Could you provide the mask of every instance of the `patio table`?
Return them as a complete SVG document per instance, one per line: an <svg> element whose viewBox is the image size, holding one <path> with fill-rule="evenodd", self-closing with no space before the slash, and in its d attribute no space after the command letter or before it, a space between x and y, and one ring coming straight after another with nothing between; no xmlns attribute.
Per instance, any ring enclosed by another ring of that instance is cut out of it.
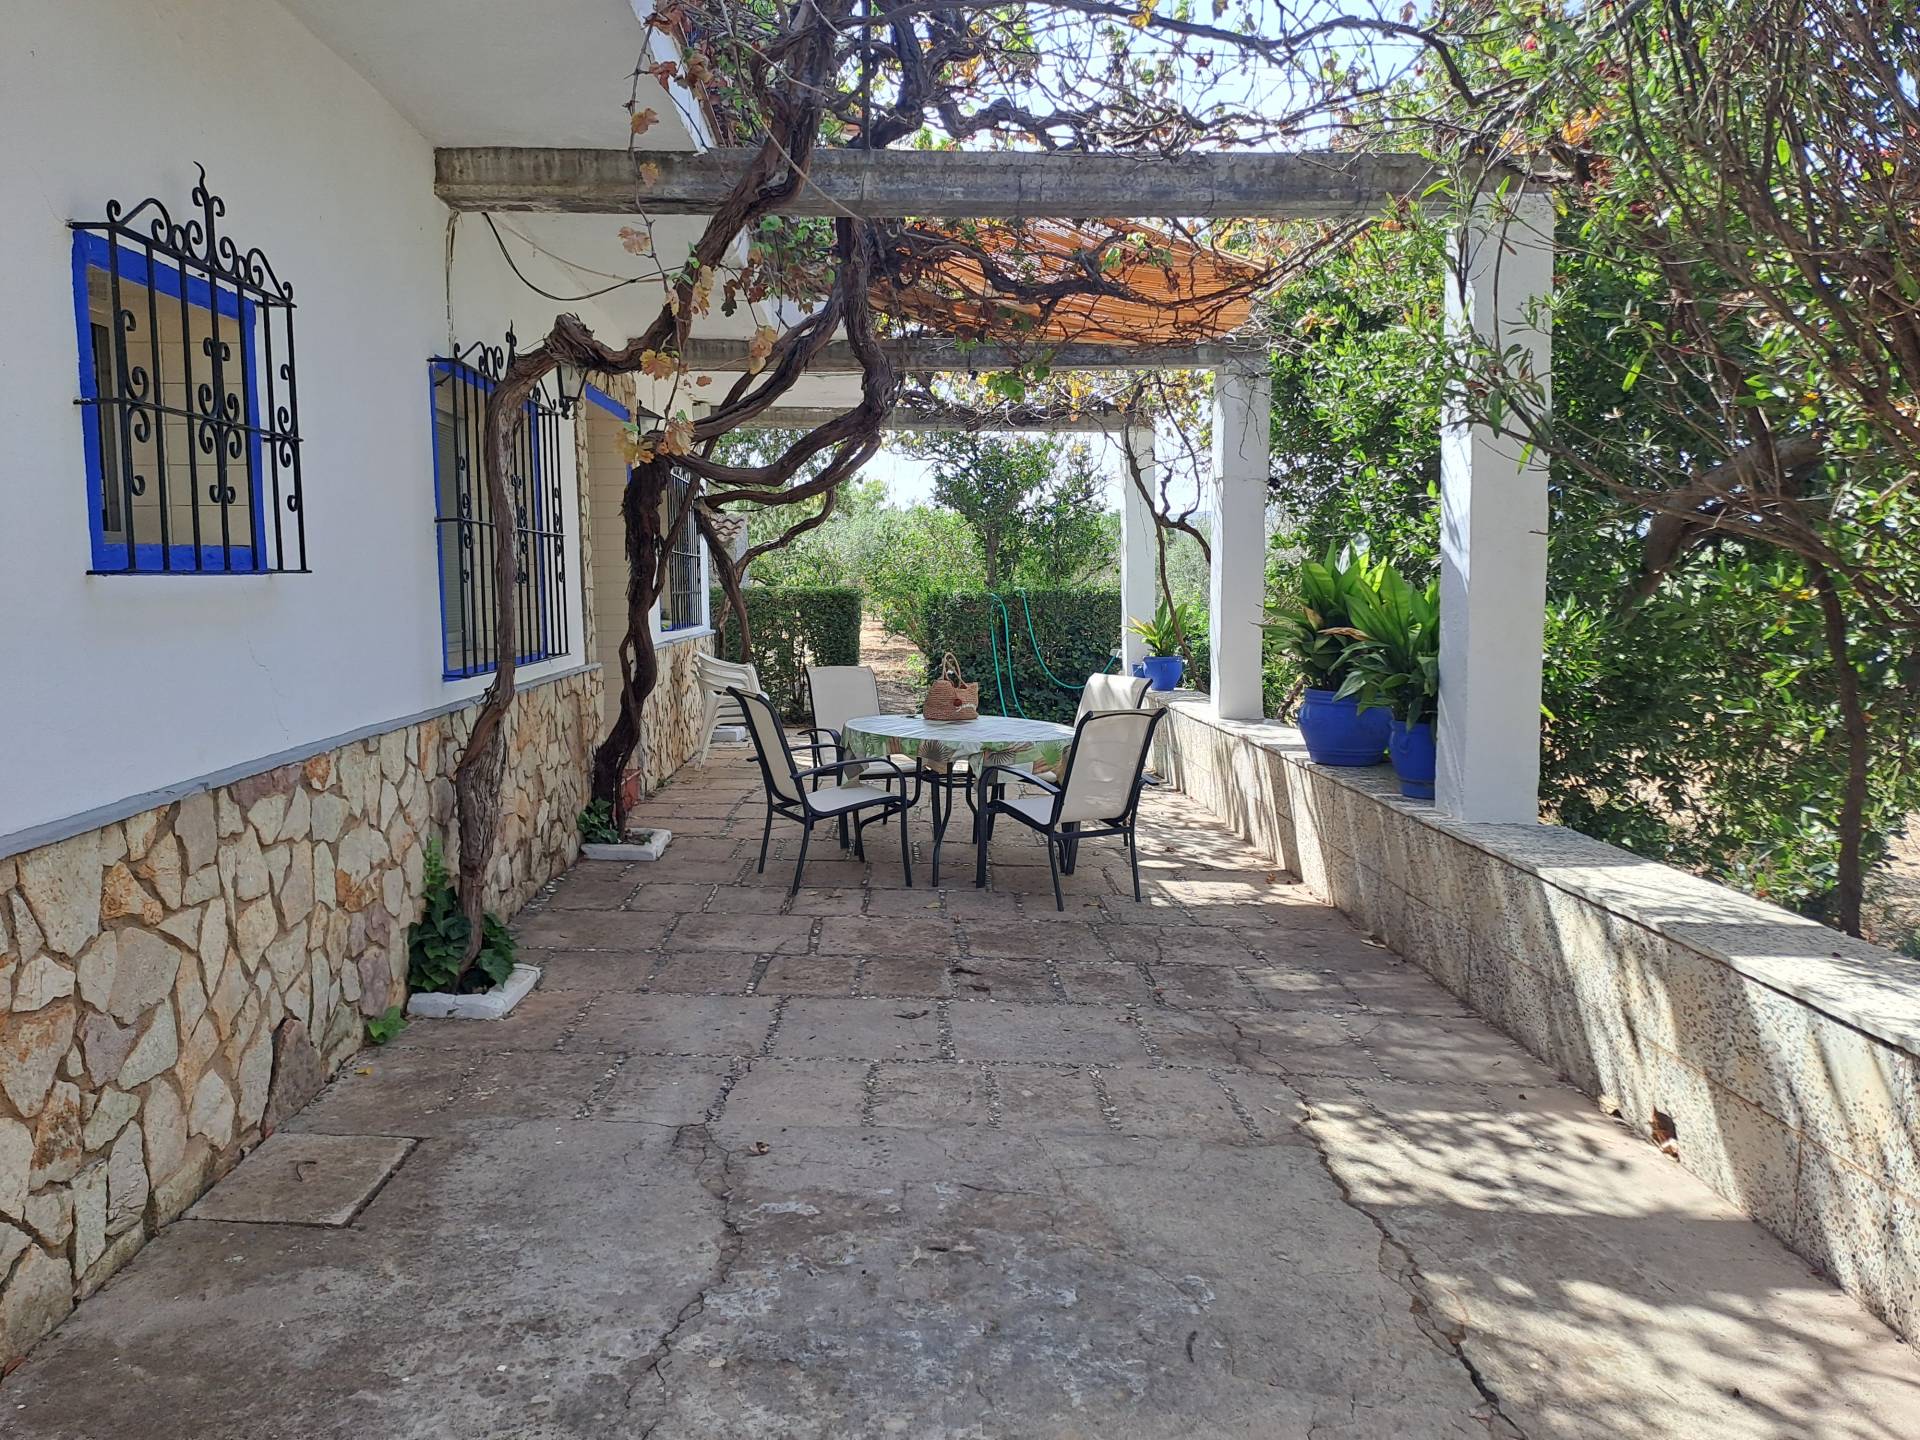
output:
<svg viewBox="0 0 1920 1440"><path fill-rule="evenodd" d="M973 770L990 765L1026 765L1038 773L1056 772L1073 737L1071 726L1009 716L984 716L968 721L932 721L916 715L886 714L852 718L842 726L842 741L849 755L869 760L900 754L920 760L928 774L934 824L932 867L934 886L938 886L940 851L953 808L952 791L958 788L970 809L975 808L971 788Z"/></svg>

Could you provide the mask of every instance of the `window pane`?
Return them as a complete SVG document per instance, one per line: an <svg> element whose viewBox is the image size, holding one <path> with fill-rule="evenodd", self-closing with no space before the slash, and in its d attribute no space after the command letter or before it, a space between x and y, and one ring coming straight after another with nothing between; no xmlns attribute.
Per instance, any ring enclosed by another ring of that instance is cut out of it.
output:
<svg viewBox="0 0 1920 1440"><path fill-rule="evenodd" d="M661 629L666 630L687 628L700 624L702 599L699 584L701 540L693 517L688 515L684 529L673 541L670 553L666 587L660 599ZM676 475L670 478L663 506L662 525L671 527L685 502L690 482L684 477Z"/></svg>
<svg viewBox="0 0 1920 1440"><path fill-rule="evenodd" d="M462 481L453 394L455 383L449 379L435 387L434 448L436 503L436 529L445 670L464 670L473 660L470 636L470 603L462 583L462 571L471 561L464 548L471 531L460 524Z"/></svg>
<svg viewBox="0 0 1920 1440"><path fill-rule="evenodd" d="M89 266L87 293L96 393L109 399L98 406L100 469L94 480L101 490L104 538L142 548L137 568L163 568L158 547L168 546L176 567L194 568L195 545L203 568L264 569L254 524L260 450L247 427L258 420L253 387L261 356L248 348L253 337L245 319L254 308L228 291L216 295L203 282L164 272L152 289L120 273L116 325L114 276L106 269Z"/></svg>
<svg viewBox="0 0 1920 1440"><path fill-rule="evenodd" d="M495 667L495 633L499 603L514 606L519 662L537 661L566 650L566 619L560 582L564 569L562 528L547 491L560 460L558 413L536 397L511 436L504 464L512 508L504 518L513 527L516 574L513 587L496 594L493 567L496 534L482 464L489 380L468 364L439 359L430 362L434 405L434 481L442 615L444 672L449 678L486 672Z"/></svg>
<svg viewBox="0 0 1920 1440"><path fill-rule="evenodd" d="M113 422L111 406L96 406L93 415L100 458L99 472L92 478L99 493L103 537L124 544L123 495L117 423ZM112 336L107 326L96 321L91 323L94 394L100 396L114 394Z"/></svg>

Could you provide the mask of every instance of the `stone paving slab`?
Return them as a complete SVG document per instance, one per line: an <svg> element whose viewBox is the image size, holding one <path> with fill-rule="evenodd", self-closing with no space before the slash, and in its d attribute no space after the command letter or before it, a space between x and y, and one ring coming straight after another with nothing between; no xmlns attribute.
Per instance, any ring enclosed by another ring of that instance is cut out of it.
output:
<svg viewBox="0 0 1920 1440"><path fill-rule="evenodd" d="M281 1133L269 1138L186 1212L189 1219L198 1220L339 1227L349 1224L402 1164L417 1142L403 1137Z"/></svg>
<svg viewBox="0 0 1920 1440"><path fill-rule="evenodd" d="M777 1032L769 1041L767 1054L785 1057L930 1060L943 1056L942 1023L935 1000L870 998L824 999L802 998L783 1003Z"/></svg>
<svg viewBox="0 0 1920 1440"><path fill-rule="evenodd" d="M1133 903L1123 861L1089 847L1057 913L1029 837L995 839L994 889L974 890L970 846L949 845L943 891L900 883L897 831L855 861L826 842L792 899L790 860L754 873L761 809L739 754L717 755L644 807L641 823L701 822L658 863L580 865L514 923L543 985L501 1023L422 1022L350 1064L275 1141L307 1145L401 1136L413 1151L350 1223L331 1229L187 1219L159 1236L0 1385L7 1440L604 1440L1053 1440L1427 1440L1431 1437L1896 1440L1920 1433L1920 1366L1889 1332L1655 1150L1640 1143L1436 987L1164 790L1151 796L1141 844L1147 903ZM931 857L916 819L916 874Z"/></svg>

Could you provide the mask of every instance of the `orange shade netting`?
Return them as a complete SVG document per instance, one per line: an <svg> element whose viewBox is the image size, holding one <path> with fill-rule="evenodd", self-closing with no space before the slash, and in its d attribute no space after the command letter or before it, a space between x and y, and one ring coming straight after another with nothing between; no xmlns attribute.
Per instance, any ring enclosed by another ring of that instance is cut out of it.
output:
<svg viewBox="0 0 1920 1440"><path fill-rule="evenodd" d="M1268 272L1251 261L1165 233L1117 223L1010 222L992 221L918 226L919 232L950 239L914 285L876 284L870 298L882 313L958 338L1017 344L1021 342L1153 345L1200 343L1225 337L1243 327ZM1045 285L1065 277L1100 278L1103 292L1029 298L997 290L987 277L993 266L1027 284Z"/></svg>

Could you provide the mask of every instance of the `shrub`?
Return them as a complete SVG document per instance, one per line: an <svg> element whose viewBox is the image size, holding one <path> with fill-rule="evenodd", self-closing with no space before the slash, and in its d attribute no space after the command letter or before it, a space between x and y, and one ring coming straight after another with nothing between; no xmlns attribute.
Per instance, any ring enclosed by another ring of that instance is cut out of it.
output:
<svg viewBox="0 0 1920 1440"><path fill-rule="evenodd" d="M1268 641L1276 643L1307 685L1328 690L1341 690L1352 668L1352 608L1379 593L1385 562L1370 563L1364 548L1356 555L1345 555L1330 546L1323 560L1303 559L1291 574L1285 574L1276 590L1278 600L1264 627ZM1269 583L1275 578L1269 565Z"/></svg>
<svg viewBox="0 0 1920 1440"><path fill-rule="evenodd" d="M377 1046L385 1045L405 1030L409 1023L402 1006L394 1004L379 1016L368 1020L366 1028L367 1037L370 1043Z"/></svg>
<svg viewBox="0 0 1920 1440"><path fill-rule="evenodd" d="M1169 602L1163 597L1151 617L1136 616L1128 620L1122 629L1141 638L1150 657L1177 657L1190 647L1198 607L1186 602Z"/></svg>
<svg viewBox="0 0 1920 1440"><path fill-rule="evenodd" d="M804 671L808 665L850 665L859 663L862 593L858 589L838 587L775 587L755 585L744 590L754 649L754 662L765 690L786 720L810 718ZM728 660L740 659L738 628L729 624L719 638L719 653ZM724 594L715 591L710 612L718 620L730 617Z"/></svg>
<svg viewBox="0 0 1920 1440"><path fill-rule="evenodd" d="M428 993L483 991L504 983L513 970L516 943L499 916L487 911L483 918L483 944L471 968L460 974L471 927L450 880L438 840L428 839L424 855L422 915L409 930L409 986L413 991Z"/></svg>
<svg viewBox="0 0 1920 1440"><path fill-rule="evenodd" d="M1122 618L1119 593L1112 589L1038 589L1001 593L967 592L934 596L926 604L924 627L929 674L945 652L952 650L966 678L980 684L982 713L1015 714L1070 723L1079 700L1079 687L1088 675L1113 668L1112 650L1119 644ZM995 646L1002 659L996 679ZM1204 653L1204 632L1198 643ZM1010 653L1011 676L1006 673Z"/></svg>
<svg viewBox="0 0 1920 1440"><path fill-rule="evenodd" d="M583 809L577 820L578 833L583 844L620 844L624 838L610 802L598 799Z"/></svg>

